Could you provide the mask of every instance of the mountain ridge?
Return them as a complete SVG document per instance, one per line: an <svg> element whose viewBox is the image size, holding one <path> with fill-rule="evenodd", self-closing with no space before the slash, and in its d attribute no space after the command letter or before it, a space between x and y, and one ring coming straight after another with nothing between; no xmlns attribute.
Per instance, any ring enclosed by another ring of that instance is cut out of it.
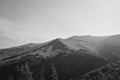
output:
<svg viewBox="0 0 120 80"><path fill-rule="evenodd" d="M14 55L13 53L15 53L15 55L20 54L28 51L37 50L41 48L42 47L49 46L47 45L51 44L51 46L55 48L56 46L56 48L58 47L60 48L60 45L63 45L61 48L66 47L66 49L75 50L85 49L88 50L92 51L96 53L97 56L99 52L98 52L97 48L100 43L101 42L108 38L108 36L104 37L89 36L88 35L86 36L73 36L69 38L66 39L58 38L55 39L47 42L38 44L32 43L16 47L9 48L5 49L0 49L0 56L2 56L2 54L4 54L8 55L6 54ZM17 53L14 52L17 51ZM6 55L3 55L4 56Z"/></svg>
<svg viewBox="0 0 120 80"><path fill-rule="evenodd" d="M91 71L101 67L104 66L109 63L113 63L120 64L119 61L120 61L118 56L120 51L119 50L119 46L116 46L116 45L120 45L115 43L117 38L117 43L119 42L120 36L120 35L115 35L117 36L107 36L103 37L89 36L75 36L68 38L64 39L60 38L57 38L53 40L43 43L36 44L32 43L16 47L14 47L6 49L1 49L0 52L0 76L3 76L0 79L5 80L11 73L15 78L19 75L14 76L14 71L16 74L16 70L13 69L17 66L24 65L22 64L28 63L30 67L31 71L33 71L33 77L36 78L38 74L40 75L42 74L37 71L42 69L40 68L44 66L44 67L46 71L44 72L46 80L53 80L49 78L51 74L51 64L54 64L56 69L56 71L59 75L59 80L68 80L85 74ZM110 51L114 50L113 51L117 50L116 53L116 54ZM6 70L6 68L9 72L9 74L5 74L8 72L2 70ZM110 48L112 47L111 43L115 45L115 46L116 47ZM34 80L39 80L39 78L38 78ZM111 52L110 54L107 52Z"/></svg>

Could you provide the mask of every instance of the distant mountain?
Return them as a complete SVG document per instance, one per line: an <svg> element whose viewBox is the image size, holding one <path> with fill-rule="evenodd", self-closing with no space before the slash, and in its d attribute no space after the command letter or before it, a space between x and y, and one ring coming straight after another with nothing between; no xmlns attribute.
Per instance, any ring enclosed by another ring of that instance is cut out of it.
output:
<svg viewBox="0 0 120 80"><path fill-rule="evenodd" d="M113 62L119 62L120 60L120 35L116 35L112 36L108 38L101 42L101 43L98 48L99 54L106 59Z"/></svg>
<svg viewBox="0 0 120 80"><path fill-rule="evenodd" d="M74 36L67 39L67 40L71 41L71 44L75 44L77 47L77 45L82 46L82 45L91 50L95 52L96 52L96 54L100 53L98 52L98 48L102 41L106 40L109 36L93 36L87 35L89 36Z"/></svg>
<svg viewBox="0 0 120 80"><path fill-rule="evenodd" d="M120 35L110 36L100 36L102 37L95 36L91 36L87 35L89 36L73 36L69 38L65 39L58 38L47 42L38 44L32 43L16 47L14 47L6 49L0 49L0 80L6 80L12 76L14 79L11 80L19 80L18 77L22 79L23 78L26 76L22 76L22 73L24 73L15 69L19 66L20 70L25 67L24 71L27 67L27 72L24 72L26 74L27 78L29 74L29 78L33 78L33 80L39 80L42 78L46 78L43 80L53 80L55 78L54 80L57 80L56 77L59 80L67 80L72 79L78 77L76 76L84 75L89 72L93 70L106 65L110 63L114 63L118 65L119 65L119 48L120 44L119 43Z"/></svg>

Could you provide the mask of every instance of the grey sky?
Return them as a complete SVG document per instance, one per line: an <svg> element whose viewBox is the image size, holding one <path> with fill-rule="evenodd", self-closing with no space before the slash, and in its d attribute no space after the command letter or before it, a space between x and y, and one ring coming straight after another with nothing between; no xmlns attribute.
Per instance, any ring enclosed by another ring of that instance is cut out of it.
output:
<svg viewBox="0 0 120 80"><path fill-rule="evenodd" d="M10 47L16 45L18 45L31 42L42 42L50 40L59 37L65 38L74 35L95 35L95 36L119 34L120 32L120 1L118 0L0 0L0 47ZM13 42L15 43L10 43L8 42ZM7 45L5 44L8 43Z"/></svg>

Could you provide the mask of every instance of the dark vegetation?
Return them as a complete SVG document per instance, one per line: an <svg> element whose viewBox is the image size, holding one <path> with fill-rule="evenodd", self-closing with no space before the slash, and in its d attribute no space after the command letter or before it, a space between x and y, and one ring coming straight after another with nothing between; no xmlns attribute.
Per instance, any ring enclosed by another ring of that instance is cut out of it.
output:
<svg viewBox="0 0 120 80"><path fill-rule="evenodd" d="M99 68L93 70L85 74L75 78L72 80L120 80L120 66L118 64L112 63L110 63L106 65Z"/></svg>
<svg viewBox="0 0 120 80"><path fill-rule="evenodd" d="M79 52L72 51L68 54L64 52L62 52L57 55L53 57L46 58L36 55L30 55L23 58L19 60L14 63L15 62L9 64L7 63L3 65L0 66L0 80L10 80L8 79L17 80L68 80L72 78L74 78L78 76L86 73L94 69L106 64L107 62L104 60L98 57L92 55L87 52L89 51L84 50L82 51L77 51Z"/></svg>

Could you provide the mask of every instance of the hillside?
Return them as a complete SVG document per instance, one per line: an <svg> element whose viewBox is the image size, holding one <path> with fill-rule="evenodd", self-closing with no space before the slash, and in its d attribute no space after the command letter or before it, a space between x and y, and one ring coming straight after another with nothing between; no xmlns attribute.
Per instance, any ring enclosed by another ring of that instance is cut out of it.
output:
<svg viewBox="0 0 120 80"><path fill-rule="evenodd" d="M29 79L27 78L32 78L28 80L57 80L64 80L75 79L80 76L82 75L82 76L87 74L90 73L95 70L105 66L110 63L114 63L118 65L119 67L119 44L116 43L119 43L120 35L117 35L113 36L105 36L101 37L93 36L73 36L69 38L65 39L58 38L47 42L38 44L32 43L16 47L14 47L6 49L1 49L0 52L0 80L11 80L10 78L14 78L12 80L27 80Z"/></svg>

